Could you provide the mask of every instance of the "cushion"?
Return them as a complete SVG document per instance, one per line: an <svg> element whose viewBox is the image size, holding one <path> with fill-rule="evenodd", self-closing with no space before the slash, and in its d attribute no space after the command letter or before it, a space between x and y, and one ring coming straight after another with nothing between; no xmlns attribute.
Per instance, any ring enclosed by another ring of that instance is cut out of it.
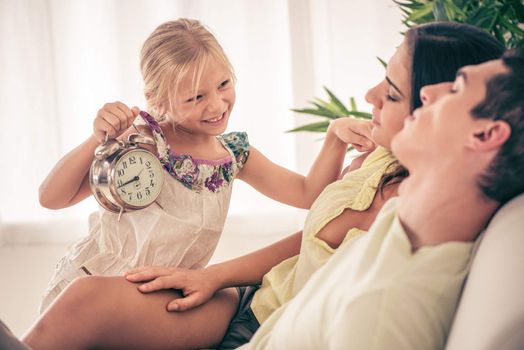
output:
<svg viewBox="0 0 524 350"><path fill-rule="evenodd" d="M455 317L446 346L446 350L524 349L524 195L520 195L502 207L493 218L485 231L473 261Z"/></svg>
<svg viewBox="0 0 524 350"><path fill-rule="evenodd" d="M31 349L20 342L11 332L4 323L0 319L0 349L11 350L29 350Z"/></svg>

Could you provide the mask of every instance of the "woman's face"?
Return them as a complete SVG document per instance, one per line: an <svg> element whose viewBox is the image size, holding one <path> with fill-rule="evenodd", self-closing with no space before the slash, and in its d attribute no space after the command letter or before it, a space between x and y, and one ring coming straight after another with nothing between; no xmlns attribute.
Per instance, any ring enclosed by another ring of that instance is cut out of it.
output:
<svg viewBox="0 0 524 350"><path fill-rule="evenodd" d="M405 117L410 113L411 97L411 75L410 58L407 45L404 41L388 62L385 79L377 85L369 90L366 95L366 101L373 105L372 115L373 113L372 123L373 121L372 137L375 143L388 149L391 149L391 139L402 129Z"/></svg>

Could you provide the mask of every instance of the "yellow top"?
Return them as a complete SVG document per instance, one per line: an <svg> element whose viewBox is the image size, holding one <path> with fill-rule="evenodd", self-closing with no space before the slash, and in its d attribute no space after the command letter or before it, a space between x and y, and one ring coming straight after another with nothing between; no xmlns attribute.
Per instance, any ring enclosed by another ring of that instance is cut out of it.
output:
<svg viewBox="0 0 524 350"><path fill-rule="evenodd" d="M261 325L275 310L295 296L312 274L322 266L337 249L331 247L324 241L316 237L317 233L329 222L339 215L347 208L358 211L363 211L369 208L376 193L378 184L390 165L395 161L390 151L378 146L365 160L359 169L349 172L340 180L333 183L326 187L313 204L306 219L302 238L301 253L282 262L265 275L260 289L256 292L251 305L252 310ZM358 236L366 231L351 227L344 238L344 242Z"/></svg>

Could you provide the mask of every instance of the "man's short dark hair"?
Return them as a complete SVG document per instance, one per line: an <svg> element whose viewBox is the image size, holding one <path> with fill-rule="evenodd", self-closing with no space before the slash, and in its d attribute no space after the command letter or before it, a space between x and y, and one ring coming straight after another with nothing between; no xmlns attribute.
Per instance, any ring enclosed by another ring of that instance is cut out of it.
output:
<svg viewBox="0 0 524 350"><path fill-rule="evenodd" d="M494 120L503 120L511 126L511 134L485 173L480 176L479 185L485 196L503 204L524 191L524 47L505 52L501 59L509 72L496 75L487 82L486 98L471 111L474 118L486 118Z"/></svg>

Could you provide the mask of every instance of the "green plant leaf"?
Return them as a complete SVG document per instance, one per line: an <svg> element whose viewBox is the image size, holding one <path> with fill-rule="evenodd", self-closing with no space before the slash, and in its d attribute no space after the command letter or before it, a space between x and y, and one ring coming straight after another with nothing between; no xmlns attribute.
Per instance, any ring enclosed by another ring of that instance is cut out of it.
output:
<svg viewBox="0 0 524 350"><path fill-rule="evenodd" d="M412 12L407 19L407 21L415 23L419 23L418 21L426 17L431 16L432 16L433 10L433 4L434 3L430 2L426 4L421 8L416 11Z"/></svg>
<svg viewBox="0 0 524 350"><path fill-rule="evenodd" d="M339 108L339 110L344 114L342 115L347 115L349 111L348 110L340 100L325 86L324 85L324 90L325 90L329 97L331 102Z"/></svg>
<svg viewBox="0 0 524 350"><path fill-rule="evenodd" d="M424 6L424 3L419 1L414 0L410 0L404 1L393 0L393 2L397 4L400 8L405 8L411 11L420 9L421 8Z"/></svg>
<svg viewBox="0 0 524 350"><path fill-rule="evenodd" d="M521 36L524 36L524 30L520 28L516 25L512 23L508 20L506 18L502 17L501 19L500 17L500 24L504 27L509 31L513 33L513 34L517 34Z"/></svg>
<svg viewBox="0 0 524 350"><path fill-rule="evenodd" d="M381 58L377 56L376 59L377 57L377 59L384 68L387 68L387 62L382 59Z"/></svg>
<svg viewBox="0 0 524 350"><path fill-rule="evenodd" d="M317 107L318 110L323 112L325 113L324 116L328 118L332 119L337 117L339 113L335 113L331 110L316 102L312 101L309 102L316 107Z"/></svg>
<svg viewBox="0 0 524 350"><path fill-rule="evenodd" d="M315 102L324 108L332 112L334 116L342 116L344 115L344 111L341 110L338 105L334 104L335 103L325 101L319 98L314 98Z"/></svg>
<svg viewBox="0 0 524 350"><path fill-rule="evenodd" d="M355 111L350 111L349 110L348 115L363 119L371 119L373 115L367 112Z"/></svg>
<svg viewBox="0 0 524 350"><path fill-rule="evenodd" d="M356 102L354 97L350 97L350 101L351 111L353 112L357 111L357 107Z"/></svg>
<svg viewBox="0 0 524 350"><path fill-rule="evenodd" d="M462 9L467 10L469 5L472 1L477 1L475 0L451 0L450 2L455 6L460 9Z"/></svg>
<svg viewBox="0 0 524 350"><path fill-rule="evenodd" d="M403 14L403 22L408 28L415 24L425 23L432 20L447 20L475 25L488 31L504 44L509 47L522 46L524 42L524 3L522 0L422 0L418 1L414 0L393 0Z"/></svg>
<svg viewBox="0 0 524 350"><path fill-rule="evenodd" d="M432 7L432 12L435 20L438 21L449 21L449 17L447 11L447 6L441 1L436 1Z"/></svg>
<svg viewBox="0 0 524 350"><path fill-rule="evenodd" d="M474 25L487 30L493 16L491 16L490 11L488 11L484 8L474 8L468 15L465 20L466 23Z"/></svg>
<svg viewBox="0 0 524 350"><path fill-rule="evenodd" d="M286 131L287 133L294 132L304 131L313 132L326 132L329 125L329 121L323 121L319 122L303 125L293 129Z"/></svg>
<svg viewBox="0 0 524 350"><path fill-rule="evenodd" d="M524 6L521 1L522 0L509 0L509 3L514 12L514 15L518 22L522 23L523 21L524 23Z"/></svg>
<svg viewBox="0 0 524 350"><path fill-rule="evenodd" d="M330 112L329 111L329 115L326 114L326 112L317 110L318 109L307 108L303 108L305 109L291 109L291 111L303 114L309 114L324 117L332 119L334 119L337 117Z"/></svg>
<svg viewBox="0 0 524 350"><path fill-rule="evenodd" d="M443 0L442 5L442 9L444 12L447 19L445 20L450 20L458 22L463 22L463 21L466 16L465 12L462 9L462 1L452 0Z"/></svg>

